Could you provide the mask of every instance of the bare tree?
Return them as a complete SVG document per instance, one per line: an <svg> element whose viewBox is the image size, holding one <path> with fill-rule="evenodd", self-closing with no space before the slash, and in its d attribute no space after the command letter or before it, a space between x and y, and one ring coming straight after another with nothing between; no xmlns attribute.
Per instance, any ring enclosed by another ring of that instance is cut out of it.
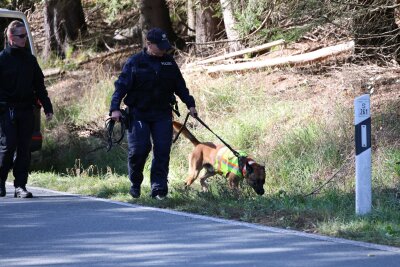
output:
<svg viewBox="0 0 400 267"><path fill-rule="evenodd" d="M229 45L231 53L232 52L237 51L243 48L239 41L234 41L239 39L240 37L239 33L236 29L235 27L236 23L234 15L234 8L233 1L231 0L220 0L221 6L223 12L223 16L226 34L229 41L230 39Z"/></svg>
<svg viewBox="0 0 400 267"><path fill-rule="evenodd" d="M30 0L12 0L11 3L12 8L16 10L25 11L31 9L31 11L34 11L34 1Z"/></svg>
<svg viewBox="0 0 400 267"><path fill-rule="evenodd" d="M187 3L187 20L188 26L189 28L187 34L190 36L195 36L196 18L195 4L194 0L188 0Z"/></svg>
<svg viewBox="0 0 400 267"><path fill-rule="evenodd" d="M152 1L144 0L140 0L139 4L140 14L140 23L142 31L142 39L143 47L145 41L148 30L154 27L162 28L167 34L170 41L177 47L181 49L184 45L184 41L177 36L174 31L172 27L172 23L170 18L169 9L167 4L165 0L150 0Z"/></svg>
<svg viewBox="0 0 400 267"><path fill-rule="evenodd" d="M67 47L72 44L72 42L78 39L80 35L87 33L87 27L82 7L81 0L45 0L44 16L45 18L45 29L46 39L44 51L44 56L48 57L51 51L55 52L57 56L65 57Z"/></svg>

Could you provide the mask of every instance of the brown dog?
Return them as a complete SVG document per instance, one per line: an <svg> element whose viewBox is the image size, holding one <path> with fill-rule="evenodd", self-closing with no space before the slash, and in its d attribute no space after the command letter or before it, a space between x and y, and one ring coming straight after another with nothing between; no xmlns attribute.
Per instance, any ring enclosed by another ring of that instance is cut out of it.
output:
<svg viewBox="0 0 400 267"><path fill-rule="evenodd" d="M244 178L247 182L254 190L259 195L263 195L264 191L263 186L265 182L265 167L257 163L247 156L243 158L241 164L238 164L236 156L236 163L228 162L226 154L230 152L228 148L221 144L216 144L209 142L199 142L189 131L186 127L183 127L182 134L192 142L195 147L189 156L189 174L186 182L186 186L190 186L198 177L202 169L206 170L205 174L199 179L204 192L208 190L206 179L216 174L220 174L228 178L229 185L232 189L237 190L240 180ZM173 121L173 128L177 133L183 126L180 122ZM221 164L229 165L229 169L221 168ZM239 166L244 166L240 168Z"/></svg>

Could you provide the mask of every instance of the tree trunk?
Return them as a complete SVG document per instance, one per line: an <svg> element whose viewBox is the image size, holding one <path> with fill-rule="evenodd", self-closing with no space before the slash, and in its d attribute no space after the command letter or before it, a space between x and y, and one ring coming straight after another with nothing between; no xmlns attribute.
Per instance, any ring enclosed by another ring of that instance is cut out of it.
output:
<svg viewBox="0 0 400 267"><path fill-rule="evenodd" d="M357 2L360 6L356 16L353 21L355 41L355 53L365 58L382 58L387 60L394 59L399 62L400 58L400 30L395 21L395 8L392 7L397 3L393 0L358 0Z"/></svg>
<svg viewBox="0 0 400 267"><path fill-rule="evenodd" d="M231 0L220 0L221 5L223 13L223 17L224 21L225 29L227 36L228 40L230 40L229 44L230 52L232 52L237 51L243 49L243 47L239 41L235 41L233 40L238 40L240 37L239 33L235 28L236 20L235 22L234 14L234 10L233 1Z"/></svg>
<svg viewBox="0 0 400 267"><path fill-rule="evenodd" d="M12 9L19 10L23 12L27 11L27 10L31 9L31 12L35 11L34 10L34 5L33 1L29 0L12 0L11 3Z"/></svg>
<svg viewBox="0 0 400 267"><path fill-rule="evenodd" d="M143 48L145 45L147 32L152 28L157 27L163 29L167 34L169 41L177 47L177 48L182 49L184 46L184 41L177 36L173 30L168 8L167 4L165 0L150 0L152 1L144 0L140 0L139 6L140 10L140 23L142 31L142 40Z"/></svg>
<svg viewBox="0 0 400 267"><path fill-rule="evenodd" d="M219 0L199 0L198 3L198 8L196 8L196 43L202 43L212 41L217 39L219 33L223 30L221 18L217 18L215 10L216 10L215 6L219 4Z"/></svg>
<svg viewBox="0 0 400 267"><path fill-rule="evenodd" d="M195 36L196 20L196 15L195 4L194 0L188 0L187 5L187 17L188 17L187 21L189 29L188 30L187 34L190 36Z"/></svg>
<svg viewBox="0 0 400 267"><path fill-rule="evenodd" d="M87 33L87 28L83 11L82 5L80 0L46 0L45 3L44 13L45 21L45 31L46 39L44 51L44 56L48 57L52 51L58 56L65 57L67 47L72 44L72 42L78 39L80 35Z"/></svg>

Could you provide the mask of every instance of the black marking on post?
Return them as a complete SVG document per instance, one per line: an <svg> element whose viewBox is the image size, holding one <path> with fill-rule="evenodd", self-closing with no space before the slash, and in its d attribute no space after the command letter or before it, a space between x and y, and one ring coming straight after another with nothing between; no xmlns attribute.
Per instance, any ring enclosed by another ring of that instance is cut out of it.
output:
<svg viewBox="0 0 400 267"><path fill-rule="evenodd" d="M355 125L355 134L356 152L356 156L371 148L371 119L369 116L369 118ZM365 125L366 127L366 146L363 147L362 144L362 125Z"/></svg>

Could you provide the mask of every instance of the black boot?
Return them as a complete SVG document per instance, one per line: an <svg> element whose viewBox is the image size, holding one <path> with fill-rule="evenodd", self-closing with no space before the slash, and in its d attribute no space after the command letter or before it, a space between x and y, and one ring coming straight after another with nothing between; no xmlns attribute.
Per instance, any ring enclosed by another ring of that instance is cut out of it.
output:
<svg viewBox="0 0 400 267"><path fill-rule="evenodd" d="M19 187L17 187L15 188L15 192L14 197L17 198L32 198L33 196L31 192L27 191L27 190L25 186L21 187L23 186Z"/></svg>
<svg viewBox="0 0 400 267"><path fill-rule="evenodd" d="M2 197L6 196L6 190L5 181L3 182L4 181L0 181L0 197Z"/></svg>
<svg viewBox="0 0 400 267"><path fill-rule="evenodd" d="M133 198L139 198L141 194L140 186L139 188L137 188L131 187L129 193Z"/></svg>

